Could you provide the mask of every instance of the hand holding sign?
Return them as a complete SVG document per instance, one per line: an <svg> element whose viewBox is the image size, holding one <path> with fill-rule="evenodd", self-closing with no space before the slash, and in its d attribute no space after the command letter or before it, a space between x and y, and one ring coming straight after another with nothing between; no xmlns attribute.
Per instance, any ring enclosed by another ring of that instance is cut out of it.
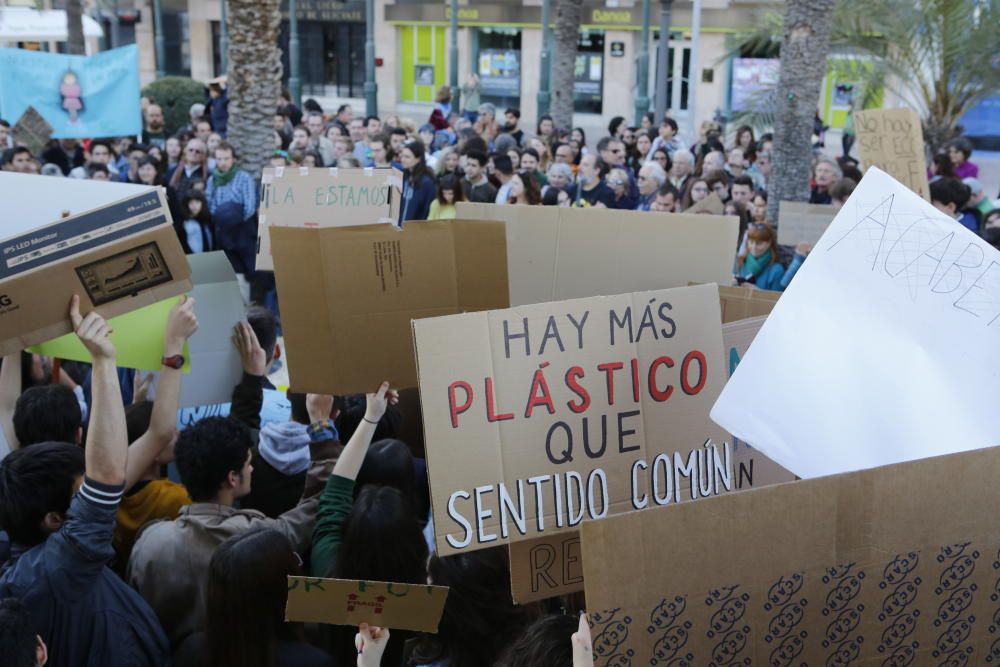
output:
<svg viewBox="0 0 1000 667"><path fill-rule="evenodd" d="M579 626L578 631L571 636L573 659L573 667L593 667L594 663L590 627L586 613L581 613L579 621Z"/></svg>
<svg viewBox="0 0 1000 667"><path fill-rule="evenodd" d="M164 356L181 355L186 341L194 334L198 327L198 321L194 311L195 299L183 295L178 302L171 310L168 316L164 337Z"/></svg>
<svg viewBox="0 0 1000 667"><path fill-rule="evenodd" d="M379 667L385 648L390 636L389 629L375 626L370 626L366 623L360 623L359 631L356 635L355 642L358 652L357 667Z"/></svg>
<svg viewBox="0 0 1000 667"><path fill-rule="evenodd" d="M113 331L103 317L95 311L91 311L85 317L81 315L79 307L80 300L78 295L73 295L70 306L70 317L74 331L94 360L101 358L111 359L115 357L116 351L110 337Z"/></svg>

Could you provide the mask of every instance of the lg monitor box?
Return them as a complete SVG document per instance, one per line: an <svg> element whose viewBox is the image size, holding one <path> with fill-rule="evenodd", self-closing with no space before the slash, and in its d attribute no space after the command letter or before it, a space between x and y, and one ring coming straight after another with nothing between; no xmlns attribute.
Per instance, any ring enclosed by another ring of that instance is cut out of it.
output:
<svg viewBox="0 0 1000 667"><path fill-rule="evenodd" d="M129 189L88 181L64 183L67 179L7 173L0 175L0 193L8 203L2 230L9 235L0 242L0 353L9 354L73 331L67 314L72 295L79 295L83 314L95 309L107 319L191 290L190 269L172 224L164 191L158 187ZM60 216L38 206L37 197L50 199L54 210L71 211L86 207L87 211L39 226L39 220ZM114 201L100 205L102 199Z"/></svg>

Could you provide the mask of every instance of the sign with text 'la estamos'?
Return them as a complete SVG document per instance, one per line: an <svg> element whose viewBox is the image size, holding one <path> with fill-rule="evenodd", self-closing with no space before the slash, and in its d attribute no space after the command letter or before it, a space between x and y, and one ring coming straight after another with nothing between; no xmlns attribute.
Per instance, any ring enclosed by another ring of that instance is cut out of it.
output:
<svg viewBox="0 0 1000 667"><path fill-rule="evenodd" d="M726 380L717 286L711 285L531 305L517 308L419 320L413 322L438 553L447 555L574 529L584 520L721 493L733 489L733 455L722 430L711 423L707 412Z"/></svg>

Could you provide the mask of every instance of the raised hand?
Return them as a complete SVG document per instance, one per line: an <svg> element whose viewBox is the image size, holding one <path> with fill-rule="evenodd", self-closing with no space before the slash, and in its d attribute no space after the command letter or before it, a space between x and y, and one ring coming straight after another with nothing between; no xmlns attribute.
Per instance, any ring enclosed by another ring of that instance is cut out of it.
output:
<svg viewBox="0 0 1000 667"><path fill-rule="evenodd" d="M398 404L398 392L389 388L389 382L384 381L380 386L376 393L366 395L366 411L364 419L370 423L378 423L384 415L387 409L388 405L394 405Z"/></svg>
<svg viewBox="0 0 1000 667"><path fill-rule="evenodd" d="M110 337L113 330L103 317L93 310L85 316L81 315L79 307L79 295L74 295L71 300L70 309L70 318L74 331L94 360L105 359L115 359L116 351Z"/></svg>
<svg viewBox="0 0 1000 667"><path fill-rule="evenodd" d="M184 343L194 334L198 327L198 321L194 311L195 299L183 295L176 305L171 309L167 320L164 337L164 349L167 356L181 353Z"/></svg>
<svg viewBox="0 0 1000 667"><path fill-rule="evenodd" d="M581 613L577 632L571 636L573 659L573 667L594 667L591 633L586 613Z"/></svg>
<svg viewBox="0 0 1000 667"><path fill-rule="evenodd" d="M249 375L258 376L265 375L267 368L266 353L260 345L256 335L250 325L244 321L237 324L234 328L233 343L240 355L244 372Z"/></svg>
<svg viewBox="0 0 1000 667"><path fill-rule="evenodd" d="M316 394L307 394L306 401L307 412L311 423L314 423L331 418L331 414L334 402L334 397L330 395Z"/></svg>
<svg viewBox="0 0 1000 667"><path fill-rule="evenodd" d="M366 623L360 623L359 631L356 635L355 642L358 653L357 667L379 667L381 659L390 635L388 628L382 628L375 626L370 626Z"/></svg>

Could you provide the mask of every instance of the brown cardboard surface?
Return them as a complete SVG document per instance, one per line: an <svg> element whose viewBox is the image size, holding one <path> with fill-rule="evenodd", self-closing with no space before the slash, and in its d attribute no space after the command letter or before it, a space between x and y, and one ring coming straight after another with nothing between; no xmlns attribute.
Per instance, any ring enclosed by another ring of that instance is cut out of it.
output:
<svg viewBox="0 0 1000 667"><path fill-rule="evenodd" d="M781 295L781 292L766 290L761 290L749 285L739 286L719 286L719 290L723 323L728 323L768 315Z"/></svg>
<svg viewBox="0 0 1000 667"><path fill-rule="evenodd" d="M581 549L578 531L509 544L513 598L516 603L526 603L584 590ZM734 474L734 490L743 490L794 480L795 476L759 452L740 441L729 439L733 446ZM760 317L722 325L724 351L730 375L767 317Z"/></svg>
<svg viewBox="0 0 1000 667"><path fill-rule="evenodd" d="M290 167L279 169L265 169L262 173L256 270L274 271L269 230L270 226L283 226L317 228L353 226L383 223L396 224L399 218L402 181L402 173L394 168L370 169L353 169Z"/></svg>
<svg viewBox="0 0 1000 667"><path fill-rule="evenodd" d="M502 224L454 221L431 221L408 225L401 231L390 225L371 225L360 227L307 229L288 227L272 227L271 232L291 388L296 392L345 394L374 391L382 380L388 380L397 388L417 386L410 320L507 306L507 269Z"/></svg>
<svg viewBox="0 0 1000 667"><path fill-rule="evenodd" d="M858 149L864 167L875 166L885 171L918 195L929 201L929 192L925 152L920 115L916 111L907 108L855 111L854 118Z"/></svg>
<svg viewBox="0 0 1000 667"><path fill-rule="evenodd" d="M832 221L839 209L831 205L818 205L801 202L779 201L778 243L782 245L795 246L800 243L815 244Z"/></svg>
<svg viewBox="0 0 1000 667"><path fill-rule="evenodd" d="M648 505L721 492L732 487L731 448L724 444L724 435L707 415L726 378L717 291L712 285L523 306L506 310L418 320L413 323L437 547L441 556L575 529L584 515L594 518ZM656 498L650 487L657 478Z"/></svg>
<svg viewBox="0 0 1000 667"><path fill-rule="evenodd" d="M517 305L684 286L691 281L728 284L731 280L738 233L738 221L735 217L654 213L600 209L576 209L556 207L508 206L459 203L456 210L459 218L504 221L506 225L510 286L510 304Z"/></svg>
<svg viewBox="0 0 1000 667"><path fill-rule="evenodd" d="M582 530L586 592L598 665L622 664L620 656L629 656L633 664L669 665L880 666L995 665L1000 656L1000 541L996 530L1000 496L995 491L1000 468L1000 447L803 481L585 523Z"/></svg>
<svg viewBox="0 0 1000 667"><path fill-rule="evenodd" d="M682 212L685 214L703 214L707 213L715 215L724 215L725 209L725 205L716 193L712 192L701 200L695 203L690 207Z"/></svg>
<svg viewBox="0 0 1000 667"><path fill-rule="evenodd" d="M286 621L356 626L363 622L380 627L436 633L449 591L447 587L293 576L289 576Z"/></svg>
<svg viewBox="0 0 1000 667"><path fill-rule="evenodd" d="M7 238L0 242L4 264L0 269L0 354L8 354L58 337L73 331L67 314L72 294L80 295L82 314L95 309L108 319L191 290L190 268L173 228L163 188L159 188Z"/></svg>

